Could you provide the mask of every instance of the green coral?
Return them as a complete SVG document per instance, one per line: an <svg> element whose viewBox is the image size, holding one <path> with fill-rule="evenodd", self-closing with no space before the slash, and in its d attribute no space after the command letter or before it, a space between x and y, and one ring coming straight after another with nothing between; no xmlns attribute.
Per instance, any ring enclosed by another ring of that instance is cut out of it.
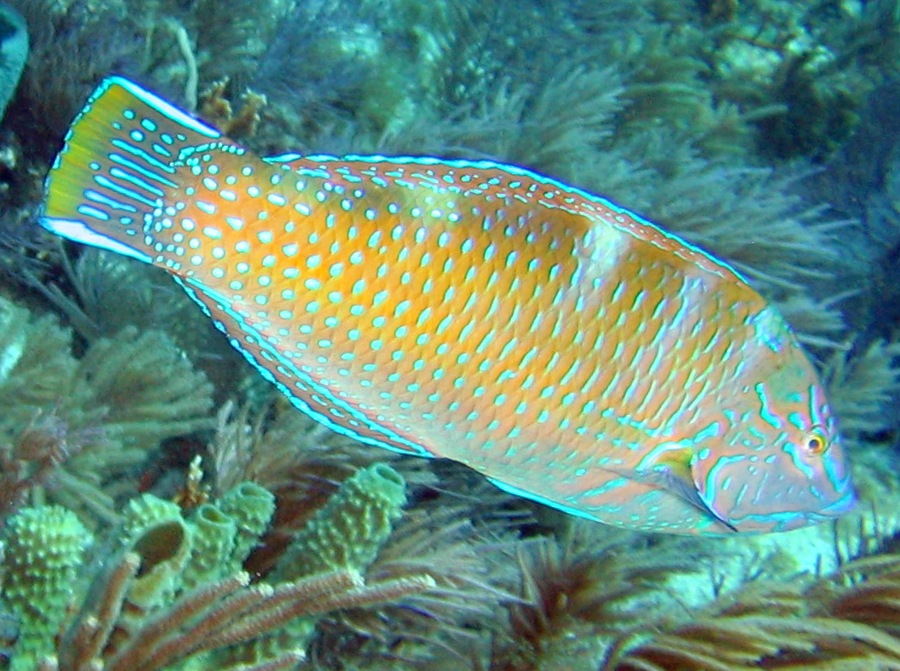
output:
<svg viewBox="0 0 900 671"><path fill-rule="evenodd" d="M228 491L218 502L202 504L187 517L178 505L151 494L145 494L129 502L123 515L120 537L123 548L136 553L142 560L141 575L134 580L128 599L143 612L152 611L171 601L176 593L235 574L244 560L267 528L274 510L274 498L270 492L253 483L245 482Z"/></svg>
<svg viewBox="0 0 900 671"><path fill-rule="evenodd" d="M164 500L152 494L145 494L129 501L123 514L121 525L121 538L124 545L128 545L135 542L149 529L159 525L182 519L180 506L173 502Z"/></svg>
<svg viewBox="0 0 900 671"><path fill-rule="evenodd" d="M54 668L67 670L91 667L117 669L268 668L299 661L322 614L336 609L386 603L435 588L435 581L424 572L408 572L367 585L360 574L385 541L406 499L404 479L387 465L378 464L349 479L299 536L306 551L319 553L309 564L315 574L285 581L248 585L248 574L235 568L266 530L275 507L272 494L255 483L241 482L217 500L186 513L176 504L148 493L129 501L104 548L113 551L94 564L85 564L83 550L92 537L74 514L59 506L28 508L9 520L3 539L6 545L5 582L2 587L3 606L21 623L11 668L15 671L44 667L53 658Z"/></svg>
<svg viewBox="0 0 900 671"><path fill-rule="evenodd" d="M13 96L28 55L28 40L27 25L20 14L4 3L0 3L0 121L3 118L7 104Z"/></svg>
<svg viewBox="0 0 900 671"><path fill-rule="evenodd" d="M191 558L184 571L183 582L185 588L191 588L199 584L212 581L236 572L239 567L234 567L232 559L235 550L238 527L236 521L219 507L209 502L198 507L190 517L189 524L191 530L192 546Z"/></svg>
<svg viewBox="0 0 900 671"><path fill-rule="evenodd" d="M295 536L269 578L276 582L289 581L334 571L349 570L363 575L389 536L406 502L405 481L396 470L384 463L376 463L346 480L340 487ZM293 648L307 646L315 630L316 620L312 618L298 618L277 631L230 652L227 659L232 662L256 664L274 658Z"/></svg>
<svg viewBox="0 0 900 671"><path fill-rule="evenodd" d="M397 471L385 463L377 463L349 478L294 538L290 547L280 559L272 578L278 580L289 580L315 573L348 568L363 572L374 560L380 548L388 537L406 502L405 481Z"/></svg>
<svg viewBox="0 0 900 671"><path fill-rule="evenodd" d="M2 536L4 547L2 596L5 607L18 619L19 627L18 639L12 652L11 669L15 671L33 669L37 661L53 652L54 638L60 627L73 594L73 586L82 563L85 550L91 541L91 535L73 513L59 506L51 505L24 509L8 520Z"/></svg>
<svg viewBox="0 0 900 671"><path fill-rule="evenodd" d="M211 427L212 387L167 334L153 329L139 333L135 327L126 327L110 337L98 338L89 344L81 357L75 356L72 330L62 327L54 316L37 316L0 295L0 404L5 409L0 420L0 441L15 444L22 431L40 417L54 416L58 442L65 445L65 461L43 496L79 513L87 524L99 520L118 522L120 502L137 492L132 470L146 461L148 454L170 438ZM31 459L40 450L31 445Z"/></svg>
<svg viewBox="0 0 900 671"><path fill-rule="evenodd" d="M211 503L202 505L187 517L176 503L148 494L132 499L125 508L115 534L118 549L111 554L114 561L124 556L133 556L139 569L122 587L126 607L120 615L120 625L129 631L138 629L148 618L168 607L176 598L192 589L238 575L236 548L240 544L243 553L257 544L260 536L266 529L274 508L272 495L263 488L251 483L242 483L222 497L226 507L235 517L225 513L220 506ZM19 632L10 668L15 671L34 668L39 659L55 654L55 643L75 598L85 592L83 581L77 580L84 570L84 550L93 538L74 513L56 504L26 509L8 519L2 537L4 547L2 601L5 609L19 621Z"/></svg>
<svg viewBox="0 0 900 671"><path fill-rule="evenodd" d="M142 614L153 610L171 601L174 596L183 586L185 570L192 556L191 532L183 518L179 507L174 503L160 499L152 494L146 494L129 502L123 518L121 537L124 547L141 557L141 575L134 580L129 591L128 601L139 609Z"/></svg>
<svg viewBox="0 0 900 671"><path fill-rule="evenodd" d="M238 570L268 527L275 510L275 496L263 487L252 482L243 482L233 487L220 498L219 505L220 510L235 522L237 529L230 561L232 570Z"/></svg>

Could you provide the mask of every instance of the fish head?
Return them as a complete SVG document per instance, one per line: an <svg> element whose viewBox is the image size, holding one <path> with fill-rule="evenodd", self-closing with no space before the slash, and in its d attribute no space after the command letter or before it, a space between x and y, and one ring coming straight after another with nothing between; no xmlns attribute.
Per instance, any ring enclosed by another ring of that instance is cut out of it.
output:
<svg viewBox="0 0 900 671"><path fill-rule="evenodd" d="M790 530L840 516L852 508L856 499L845 451L834 416L816 372L788 327L783 325L777 339L764 338L761 351L751 353L739 382L733 391L730 403L722 403L721 418L724 429L717 437L715 448L695 450L691 462L692 477L700 499L714 516L734 530L751 533Z"/></svg>

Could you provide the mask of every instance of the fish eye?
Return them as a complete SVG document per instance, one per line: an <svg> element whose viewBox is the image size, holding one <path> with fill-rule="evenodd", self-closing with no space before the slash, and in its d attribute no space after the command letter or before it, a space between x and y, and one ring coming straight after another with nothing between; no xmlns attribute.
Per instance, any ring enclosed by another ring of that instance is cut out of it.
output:
<svg viewBox="0 0 900 671"><path fill-rule="evenodd" d="M819 429L813 429L804 437L803 444L808 453L815 455L820 455L827 449L827 442L825 437Z"/></svg>

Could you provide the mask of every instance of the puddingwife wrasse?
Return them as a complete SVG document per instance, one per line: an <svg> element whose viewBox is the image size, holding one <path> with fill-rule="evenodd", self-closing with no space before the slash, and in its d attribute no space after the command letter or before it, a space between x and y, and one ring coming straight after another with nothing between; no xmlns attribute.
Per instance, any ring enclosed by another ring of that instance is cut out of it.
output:
<svg viewBox="0 0 900 671"><path fill-rule="evenodd" d="M124 78L112 77L101 83L76 119L48 178L43 226L63 236L165 268L254 366L302 411L344 435L407 454L450 458L468 465L509 491L606 524L653 531L711 534L787 530L839 515L853 504L854 494L835 423L816 373L784 320L727 264L616 204L525 169L488 162L376 156L256 156L217 130Z"/></svg>

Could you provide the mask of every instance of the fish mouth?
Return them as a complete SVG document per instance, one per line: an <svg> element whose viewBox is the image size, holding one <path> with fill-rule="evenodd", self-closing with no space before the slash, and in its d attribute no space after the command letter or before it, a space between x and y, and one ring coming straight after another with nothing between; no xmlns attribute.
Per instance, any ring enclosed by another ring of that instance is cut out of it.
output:
<svg viewBox="0 0 900 671"><path fill-rule="evenodd" d="M843 495L827 506L817 511L821 516L830 518L842 516L854 508L858 502L858 498L855 489L846 481L844 486L838 491L843 491Z"/></svg>
<svg viewBox="0 0 900 671"><path fill-rule="evenodd" d="M789 511L778 513L762 514L751 514L734 521L735 525L743 532L758 533L780 532L789 531L836 519L842 516L854 508L858 500L854 489L847 480L839 491L843 492L841 496L828 505L811 511Z"/></svg>

